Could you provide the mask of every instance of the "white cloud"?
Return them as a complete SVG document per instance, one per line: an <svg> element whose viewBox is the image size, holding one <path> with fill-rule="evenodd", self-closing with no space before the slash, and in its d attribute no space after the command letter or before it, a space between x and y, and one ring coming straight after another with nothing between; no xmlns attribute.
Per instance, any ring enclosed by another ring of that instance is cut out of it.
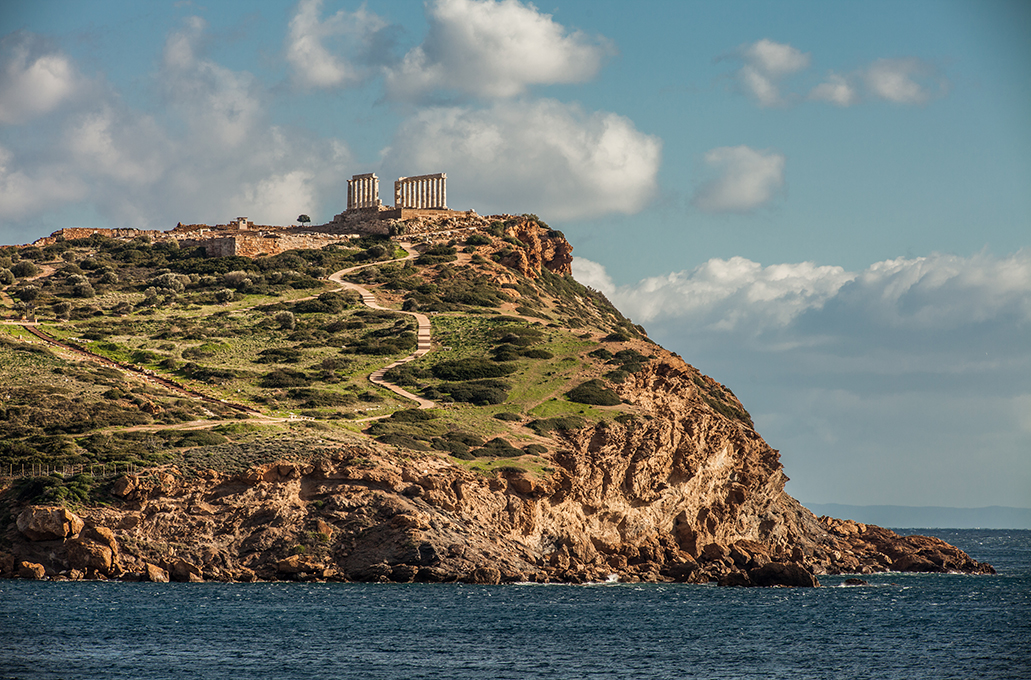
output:
<svg viewBox="0 0 1031 680"><path fill-rule="evenodd" d="M172 33L166 41L161 79L167 101L191 127L191 132L195 140L211 148L238 148L263 122L264 113L263 104L259 97L260 87L250 73L232 71L200 56L200 48L207 23L199 17L190 17L182 30Z"/></svg>
<svg viewBox="0 0 1031 680"><path fill-rule="evenodd" d="M0 123L11 124L20 124L52 111L74 96L85 85L69 60L65 55L52 51L47 51L38 39L24 33L17 33L5 37L0 43Z"/></svg>
<svg viewBox="0 0 1031 680"><path fill-rule="evenodd" d="M762 107L782 106L785 102L780 93L779 84L782 79L809 67L811 56L787 44L779 43L766 39L762 39L738 51L738 57L746 62L737 72L738 80L746 91L754 97Z"/></svg>
<svg viewBox="0 0 1031 680"><path fill-rule="evenodd" d="M387 91L391 97L399 99L418 99L438 90L453 91L489 98L510 97L521 94L531 85L583 82L594 78L609 47L579 32L570 33L547 14L542 14L532 5L513 0L437 0L428 10L430 30L423 44L411 50L397 67L387 70Z"/></svg>
<svg viewBox="0 0 1031 680"><path fill-rule="evenodd" d="M921 104L926 102L937 93L943 93L947 86L943 79L937 79L937 88L932 91L930 80L935 80L935 70L927 63L915 58L879 59L863 71L862 76L868 91L876 97L900 104Z"/></svg>
<svg viewBox="0 0 1031 680"><path fill-rule="evenodd" d="M342 10L324 20L320 19L323 0L302 0L290 22L286 45L286 58L291 67L294 81L304 88L330 88L348 86L358 83L368 75L368 69L354 62L355 57L361 58L361 51L368 50L375 33L387 27L387 22L367 10L364 4L353 13ZM351 59L343 58L327 49L324 42L338 36L344 37L344 47L351 55Z"/></svg>
<svg viewBox="0 0 1031 680"><path fill-rule="evenodd" d="M194 16L168 36L153 86L163 95L167 105L159 118L126 106L117 91L95 86L53 116L35 123L34 134L49 141L49 146L33 146L31 152L19 150L17 138L0 151L0 226L36 213L57 211L66 206L92 210L110 225L168 229L179 221L216 223L244 214L262 224L290 224L300 211L325 220L345 206L335 203L323 205L328 197L338 198L351 159L347 147L336 140L316 139L304 133L272 125L267 116L268 93L247 71L234 71L216 63L204 55L205 23Z"/></svg>
<svg viewBox="0 0 1031 680"><path fill-rule="evenodd" d="M651 337L734 390L751 413L759 431L778 450L792 479L788 491L813 502L876 503L907 505L1027 505L1031 461L1026 454L1031 443L1028 386L1031 382L1031 250L1003 257L935 255L878 262L858 272L807 263L764 265L741 258L714 259L696 268L621 286L613 285L603 266L574 257L574 276L600 289L628 317L645 325Z"/></svg>
<svg viewBox="0 0 1031 680"><path fill-rule="evenodd" d="M610 213L634 213L641 209L656 191L662 141L637 130L628 118L605 112L585 113L577 106L550 100L503 102L487 109L454 108L430 108L422 111L401 125L384 162L388 168L404 169L405 174L446 171L455 189L449 193L449 204L461 209L474 208L482 212L525 210L531 204L544 218L565 219L583 218Z"/></svg>
<svg viewBox="0 0 1031 680"><path fill-rule="evenodd" d="M602 265L575 257L574 270L577 279L602 291L633 319L648 323L680 319L697 328L725 331L751 329L757 332L790 328L800 317L824 310L827 322L848 323L849 331L861 327L878 334L892 329L914 332L943 331L1002 319L1023 326L1031 324L1031 251L1021 251L1003 259L984 254L967 257L938 254L916 258L899 258L875 263L862 272L849 272L838 266L819 266L809 262L765 266L741 257L711 260L694 269L645 279L632 286L615 286ZM815 327L813 318L806 319L806 329Z"/></svg>
<svg viewBox="0 0 1031 680"><path fill-rule="evenodd" d="M845 109L859 102L859 95L856 88L848 77L831 72L825 81L812 89L808 97L811 100L823 100Z"/></svg>
<svg viewBox="0 0 1031 680"><path fill-rule="evenodd" d="M784 183L785 156L769 150L761 151L743 145L735 147L719 147L706 153L704 162L719 175L700 186L693 195L692 204L705 212L724 212L747 213L767 204L783 189Z"/></svg>
<svg viewBox="0 0 1031 680"><path fill-rule="evenodd" d="M856 275L835 266L818 266L810 262L764 266L741 257L734 257L728 260L713 259L694 269L645 279L632 286L615 287L602 265L580 258L574 258L574 275L578 280L603 292L636 321L648 323L676 318L689 320L695 327L724 331L736 331L745 328L756 331L771 327L783 327L808 310L820 308Z"/></svg>

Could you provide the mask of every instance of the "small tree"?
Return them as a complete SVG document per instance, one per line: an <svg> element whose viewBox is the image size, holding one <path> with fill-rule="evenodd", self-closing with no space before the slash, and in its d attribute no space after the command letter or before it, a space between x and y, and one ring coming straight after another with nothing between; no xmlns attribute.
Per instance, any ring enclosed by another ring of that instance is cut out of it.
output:
<svg viewBox="0 0 1031 680"><path fill-rule="evenodd" d="M301 214L297 219L297 221L303 225L311 222L311 221L310 217L306 214Z"/></svg>

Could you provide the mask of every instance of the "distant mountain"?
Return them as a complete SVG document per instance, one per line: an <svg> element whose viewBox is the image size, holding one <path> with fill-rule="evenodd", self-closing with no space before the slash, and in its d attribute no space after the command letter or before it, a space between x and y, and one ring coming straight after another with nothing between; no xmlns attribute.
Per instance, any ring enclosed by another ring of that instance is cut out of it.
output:
<svg viewBox="0 0 1031 680"><path fill-rule="evenodd" d="M925 506L921 507L882 505L858 506L831 503L827 504L804 504L817 515L824 515L887 527L904 528L954 528L958 529L973 528L1023 529L1031 529L1031 508L993 506L978 508L961 508Z"/></svg>

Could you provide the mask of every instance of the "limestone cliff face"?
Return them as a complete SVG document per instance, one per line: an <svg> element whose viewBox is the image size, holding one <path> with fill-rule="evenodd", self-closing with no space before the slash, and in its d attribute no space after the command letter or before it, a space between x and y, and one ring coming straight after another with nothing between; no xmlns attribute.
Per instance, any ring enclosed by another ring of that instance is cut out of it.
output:
<svg viewBox="0 0 1031 680"><path fill-rule="evenodd" d="M991 572L958 550L930 537L901 537L881 528L813 516L783 491L786 479L777 454L742 418L727 417L741 405L724 391L725 405L713 404L714 385L674 356L660 351L652 362L620 386L620 396L639 407L640 417L564 433L551 475L540 477L514 470L489 478L457 466L442 456L401 457L371 448L336 449L307 464L275 464L229 478L214 472L190 477L172 469L147 476L122 478L111 491L123 501L110 507L82 509L74 517L62 509L23 508L7 534L13 548L0 558L0 575L39 578L45 576L191 580L322 579L377 581L467 581L483 583L524 580L581 582L616 575L627 581L717 581L725 585L815 585L815 574L894 570Z"/></svg>
<svg viewBox="0 0 1031 680"><path fill-rule="evenodd" d="M561 275L571 274L572 254L573 248L560 232L542 228L536 221L524 217L510 219L505 230L505 236L517 239L525 246L502 256L501 263L520 272L524 276L535 279L543 268L552 272Z"/></svg>

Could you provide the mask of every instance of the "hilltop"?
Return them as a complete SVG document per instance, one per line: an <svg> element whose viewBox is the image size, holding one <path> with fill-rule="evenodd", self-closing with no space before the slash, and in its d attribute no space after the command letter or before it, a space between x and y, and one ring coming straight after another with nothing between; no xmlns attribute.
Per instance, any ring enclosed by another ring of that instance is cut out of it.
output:
<svg viewBox="0 0 1031 680"><path fill-rule="evenodd" d="M36 246L0 249L3 322L0 326L0 369L5 377L0 412L0 474L4 474L0 576L207 580L301 579L481 582L621 580L719 582L725 585L813 585L817 574L893 570L989 572L992 568L931 537L901 537L879 527L815 516L786 494L783 467L732 390L659 346L600 294L571 278L571 245L535 215L481 217L466 212L437 219L423 215L390 226L389 233L342 236L322 245L257 256L213 256L203 243L133 234L56 236Z"/></svg>

